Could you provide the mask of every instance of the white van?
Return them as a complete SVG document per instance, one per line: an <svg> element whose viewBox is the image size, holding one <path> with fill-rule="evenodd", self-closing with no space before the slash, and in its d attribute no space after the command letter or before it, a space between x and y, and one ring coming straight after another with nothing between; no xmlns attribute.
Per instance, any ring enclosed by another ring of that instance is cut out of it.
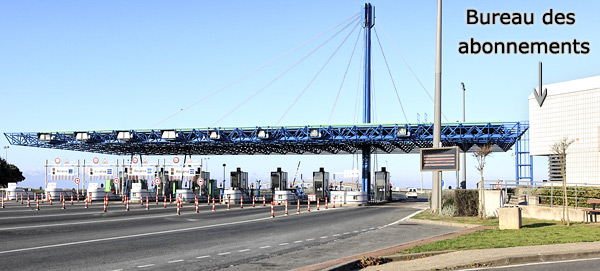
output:
<svg viewBox="0 0 600 271"><path fill-rule="evenodd" d="M406 197L409 199L412 198L416 199L418 195L417 193L417 189L415 188L408 188L406 193Z"/></svg>

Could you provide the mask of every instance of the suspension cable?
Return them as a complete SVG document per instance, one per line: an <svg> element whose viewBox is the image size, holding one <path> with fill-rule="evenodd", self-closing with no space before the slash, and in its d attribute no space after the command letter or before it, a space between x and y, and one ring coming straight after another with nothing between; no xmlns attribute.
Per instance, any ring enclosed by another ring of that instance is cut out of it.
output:
<svg viewBox="0 0 600 271"><path fill-rule="evenodd" d="M281 73L272 80L244 100L229 111L219 119L210 126L214 126L235 111L260 93L265 89L275 82L288 72L294 68L315 52L326 44L330 41L335 37L346 29L356 21L359 20L359 16L341 29L328 39L326 40L317 47L307 54L297 62Z"/></svg>
<svg viewBox="0 0 600 271"><path fill-rule="evenodd" d="M408 120L404 109L394 80L389 66L383 49L376 29L375 30L375 35L382 54L383 56L384 61L386 65L387 69L389 75L395 91L397 98L401 108L403 114L405 118L406 123L408 123Z"/></svg>
<svg viewBox="0 0 600 271"><path fill-rule="evenodd" d="M427 94L432 102L434 102L433 98L425 87L421 81L407 62L401 53L396 45L391 39L385 31L381 25L381 22L378 22L378 26L383 32L386 37L392 44L396 51L399 55L415 79L416 79L423 89ZM449 122L446 116L442 113L443 116L446 121Z"/></svg>
<svg viewBox="0 0 600 271"><path fill-rule="evenodd" d="M205 100L211 97L232 86L242 80L250 76L268 66L278 61L284 57L310 43L343 24L356 18L360 16L360 12L359 12L339 23L329 28L323 32L307 40L301 44L273 59L269 61L257 68L252 71L247 73L233 81L221 88L212 92L200 99L172 114L163 119L151 126L153 128L162 123L191 108Z"/></svg>
<svg viewBox="0 0 600 271"><path fill-rule="evenodd" d="M303 95L306 91L312 84L314 81L320 74L323 70L344 44L360 23L360 21L357 21L357 22L354 29L352 29L340 44L331 55L318 71L311 80L301 92L287 109L276 123L277 126Z"/></svg>
<svg viewBox="0 0 600 271"><path fill-rule="evenodd" d="M344 83L354 55L356 47L357 47L360 36L362 32L362 28L360 28L349 60L342 80L339 87L337 94L330 113L327 123L330 124L332 116L334 112L337 103Z"/></svg>
<svg viewBox="0 0 600 271"><path fill-rule="evenodd" d="M359 75L362 71L364 67L362 61L360 66L359 64L359 73L357 77L356 95L354 96L356 97L355 102L354 119L354 123L358 123L358 119L359 111L358 107L360 98L363 96L359 94L362 76ZM360 60L364 58L365 47L364 42L362 48L361 52L361 56Z"/></svg>

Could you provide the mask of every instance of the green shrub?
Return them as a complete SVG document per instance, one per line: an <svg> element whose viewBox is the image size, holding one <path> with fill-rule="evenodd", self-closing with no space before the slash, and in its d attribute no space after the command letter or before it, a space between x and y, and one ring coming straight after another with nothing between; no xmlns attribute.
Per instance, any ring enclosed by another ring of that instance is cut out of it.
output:
<svg viewBox="0 0 600 271"><path fill-rule="evenodd" d="M461 216L478 216L479 200L479 194L478 190L474 189L468 189L470 190L462 189L454 190L454 194L456 211L456 215Z"/></svg>

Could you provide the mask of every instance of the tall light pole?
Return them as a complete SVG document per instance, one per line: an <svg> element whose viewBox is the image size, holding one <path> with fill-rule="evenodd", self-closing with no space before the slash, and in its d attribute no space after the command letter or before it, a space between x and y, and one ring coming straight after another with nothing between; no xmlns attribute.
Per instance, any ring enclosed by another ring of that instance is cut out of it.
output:
<svg viewBox="0 0 600 271"><path fill-rule="evenodd" d="M441 49L442 35L442 0L438 0L437 15L437 29L436 34L437 38L436 45L436 57L435 80L434 116L433 144L433 148L441 147L441 77L442 47ZM441 205L441 171L433 171L432 191L432 211L439 213Z"/></svg>
<svg viewBox="0 0 600 271"><path fill-rule="evenodd" d="M7 150L9 149L9 146L3 146L3 147L5 151L5 159L8 164Z"/></svg>
<svg viewBox="0 0 600 271"><path fill-rule="evenodd" d="M226 165L224 162L223 167L223 190L225 190L225 186L226 170Z"/></svg>
<svg viewBox="0 0 600 271"><path fill-rule="evenodd" d="M462 162L463 160L462 169L462 180L465 184L465 189L466 187L466 149L462 154ZM463 124L466 120L465 119L465 96L466 90L465 86L463 82L461 82L463 90Z"/></svg>

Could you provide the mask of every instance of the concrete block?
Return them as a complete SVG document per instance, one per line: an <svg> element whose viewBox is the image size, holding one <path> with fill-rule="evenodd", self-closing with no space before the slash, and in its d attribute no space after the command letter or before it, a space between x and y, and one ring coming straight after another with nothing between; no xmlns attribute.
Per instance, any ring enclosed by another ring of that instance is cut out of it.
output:
<svg viewBox="0 0 600 271"><path fill-rule="evenodd" d="M520 229L522 225L521 212L521 208L515 207L507 207L498 209L499 217L499 230L510 229Z"/></svg>

